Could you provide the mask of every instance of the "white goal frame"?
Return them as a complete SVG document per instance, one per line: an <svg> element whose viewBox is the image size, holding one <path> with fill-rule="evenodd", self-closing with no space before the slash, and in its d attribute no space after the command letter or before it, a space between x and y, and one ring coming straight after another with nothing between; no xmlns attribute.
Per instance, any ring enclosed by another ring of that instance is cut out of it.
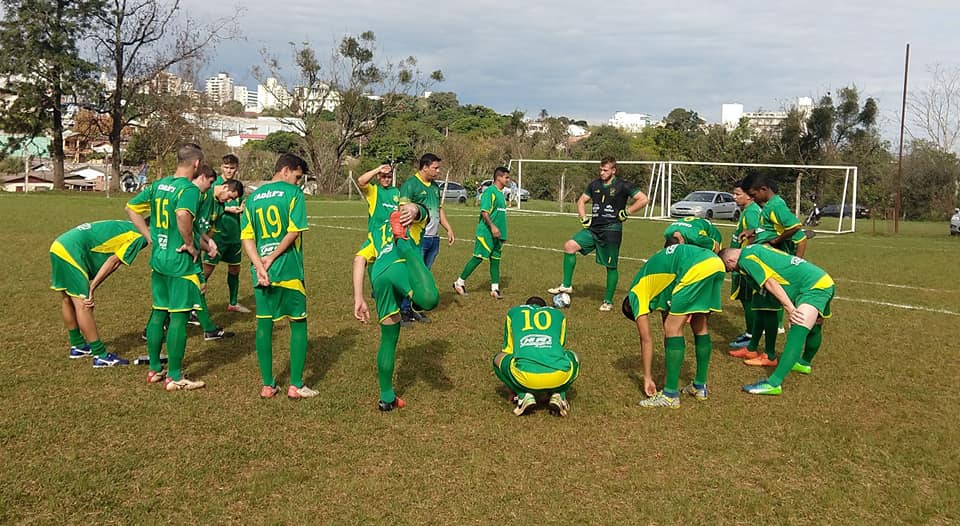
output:
<svg viewBox="0 0 960 526"><path fill-rule="evenodd" d="M820 233L856 233L856 212L858 201L858 167L854 165L817 165L740 163L695 161L654 161L618 160L617 165L642 165L650 167L650 176L646 193L649 199L641 217L649 219L670 219L669 210L673 203L672 194L673 170L675 166L716 166L754 168L773 168L812 171L842 171L844 182L840 206L840 215L836 231L814 230ZM520 191L523 187L523 170L525 164L599 164L600 160L557 160L535 159L511 159L507 166L512 170L516 162L516 176L518 191L515 197L517 209L521 209ZM798 178L795 202L795 213L801 220L805 219L800 212L801 191ZM852 212L849 218L842 213L849 204ZM846 229L843 224L845 218L849 219ZM561 177L561 195L563 192L564 183Z"/></svg>

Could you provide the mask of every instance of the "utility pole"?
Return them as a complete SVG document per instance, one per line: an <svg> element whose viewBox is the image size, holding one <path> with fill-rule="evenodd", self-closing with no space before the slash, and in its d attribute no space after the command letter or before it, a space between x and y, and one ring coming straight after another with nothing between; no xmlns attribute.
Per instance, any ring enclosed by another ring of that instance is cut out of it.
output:
<svg viewBox="0 0 960 526"><path fill-rule="evenodd" d="M909 65L910 45L907 42L906 47L903 90L899 144L898 165L896 183L895 206L894 229L894 233L899 233L899 218L901 214L902 171L903 147L905 124L905 119L907 96L907 86Z"/></svg>

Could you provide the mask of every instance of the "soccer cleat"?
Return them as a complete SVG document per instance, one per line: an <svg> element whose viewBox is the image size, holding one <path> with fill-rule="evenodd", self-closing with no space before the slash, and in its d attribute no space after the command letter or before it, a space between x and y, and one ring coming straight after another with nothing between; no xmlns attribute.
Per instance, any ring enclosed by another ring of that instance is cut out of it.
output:
<svg viewBox="0 0 960 526"><path fill-rule="evenodd" d="M246 313L251 313L252 311L248 308L240 304L234 305L228 305L227 309L229 312Z"/></svg>
<svg viewBox="0 0 960 526"><path fill-rule="evenodd" d="M119 357L116 354L108 352L102 357L94 356L93 363L93 368L104 368L108 367L128 365L130 361Z"/></svg>
<svg viewBox="0 0 960 526"><path fill-rule="evenodd" d="M410 316L412 320L421 323L431 323L431 320L426 315L416 311L417 310L410 310Z"/></svg>
<svg viewBox="0 0 960 526"><path fill-rule="evenodd" d="M681 390L682 393L690 395L695 397L699 401L708 400L708 393L707 386L705 385L698 387L694 384L690 383Z"/></svg>
<svg viewBox="0 0 960 526"><path fill-rule="evenodd" d="M260 398L265 399L272 398L280 392L280 388L277 386L273 386L263 385L259 394Z"/></svg>
<svg viewBox="0 0 960 526"><path fill-rule="evenodd" d="M69 351L69 359L76 359L88 357L92 355L89 345L85 345L81 347L73 346L72 345Z"/></svg>
<svg viewBox="0 0 960 526"><path fill-rule="evenodd" d="M490 295L494 298L498 300L502 300L503 298L501 291L498 289L492 289L490 293Z"/></svg>
<svg viewBox="0 0 960 526"><path fill-rule="evenodd" d="M159 383L164 381L166 377L166 370L155 371L149 370L147 376L147 380L148 384Z"/></svg>
<svg viewBox="0 0 960 526"><path fill-rule="evenodd" d="M205 387L205 382L201 381L193 381L183 377L179 380L174 380L168 376L165 381L165 388L167 391L188 390L193 390Z"/></svg>
<svg viewBox="0 0 960 526"><path fill-rule="evenodd" d="M728 354L733 357L748 360L758 358L760 355L760 353L744 348L738 350L732 351L728 351Z"/></svg>
<svg viewBox="0 0 960 526"><path fill-rule="evenodd" d="M379 411L384 412L388 412L394 409L399 409L405 407L405 403L400 397L396 397L394 401L389 403L382 400L378 401L378 407Z"/></svg>
<svg viewBox="0 0 960 526"><path fill-rule="evenodd" d="M604 300L599 307L599 311L602 312L608 312L613 310L613 303L605 301Z"/></svg>
<svg viewBox="0 0 960 526"><path fill-rule="evenodd" d="M196 313L191 311L187 322L190 325L199 326L201 325Z"/></svg>
<svg viewBox="0 0 960 526"><path fill-rule="evenodd" d="M458 295L463 296L467 296L468 294L465 288L465 283L463 284L459 284L456 282L453 283L453 288Z"/></svg>
<svg viewBox="0 0 960 526"><path fill-rule="evenodd" d="M728 345L732 348L741 348L746 347L749 343L751 339L752 335L748 333L743 333L739 335L732 341Z"/></svg>
<svg viewBox="0 0 960 526"><path fill-rule="evenodd" d="M561 284L555 287L547 289L548 293L553 294L566 293L568 294L573 293L573 289L572 285L570 286L564 286L561 282Z"/></svg>
<svg viewBox="0 0 960 526"><path fill-rule="evenodd" d="M308 398L312 398L318 396L319 392L312 389L306 386L298 387L291 385L288 388L287 395L289 399L295 399L293 400Z"/></svg>
<svg viewBox="0 0 960 526"><path fill-rule="evenodd" d="M785 328L781 326L777 329L778 336L780 334L784 334L785 332Z"/></svg>
<svg viewBox="0 0 960 526"><path fill-rule="evenodd" d="M781 386L774 386L768 383L766 379L762 379L753 384L743 385L742 390L750 394L765 395L780 395L782 392Z"/></svg>
<svg viewBox="0 0 960 526"><path fill-rule="evenodd" d="M218 328L212 331L204 331L204 341L220 340L220 339L233 337L235 334L222 328Z"/></svg>
<svg viewBox="0 0 960 526"><path fill-rule="evenodd" d="M680 406L679 396L675 397L668 396L663 393L663 391L658 391L655 395L640 401L639 406L648 408L665 407L673 409L678 409Z"/></svg>
<svg viewBox="0 0 960 526"><path fill-rule="evenodd" d="M536 405L536 398L532 394L528 393L524 393L522 397L518 395L518 399L516 403L516 406L513 411L516 416L521 416L528 409Z"/></svg>
<svg viewBox="0 0 960 526"><path fill-rule="evenodd" d="M805 365L798 362L792 366L791 371L806 375L811 374L812 370L812 365Z"/></svg>
<svg viewBox="0 0 960 526"><path fill-rule="evenodd" d="M772 367L776 367L778 363L779 358L772 360L768 359L766 354L764 354L755 358L749 359L744 360L744 364L750 366Z"/></svg>
<svg viewBox="0 0 960 526"><path fill-rule="evenodd" d="M147 333L147 332L148 331L144 330L141 335L141 339L146 342L147 340L148 342Z"/></svg>
<svg viewBox="0 0 960 526"><path fill-rule="evenodd" d="M412 326L414 322L414 320L409 312L401 312L401 320L400 324L402 328L408 328Z"/></svg>
<svg viewBox="0 0 960 526"><path fill-rule="evenodd" d="M402 224L400 218L400 211L393 211L389 217L389 221L392 233L395 239L409 239L407 234L406 229Z"/></svg>
<svg viewBox="0 0 960 526"><path fill-rule="evenodd" d="M559 393L553 393L550 397L549 402L550 412L555 415L561 417L566 417L570 407L568 402L564 399L563 399Z"/></svg>

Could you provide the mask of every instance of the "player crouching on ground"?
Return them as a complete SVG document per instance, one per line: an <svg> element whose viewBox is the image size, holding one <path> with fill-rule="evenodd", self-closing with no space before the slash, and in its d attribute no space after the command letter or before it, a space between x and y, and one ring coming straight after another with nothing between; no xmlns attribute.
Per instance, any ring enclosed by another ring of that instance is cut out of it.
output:
<svg viewBox="0 0 960 526"><path fill-rule="evenodd" d="M643 367L644 392L649 398L640 401L641 407L662 407L679 408L679 378L685 352L683 329L689 315L694 337L696 360L696 376L692 383L683 388L683 392L692 395L698 400L707 400L707 376L712 344L708 330L707 320L711 312L721 312L721 290L725 275L723 262L712 251L688 244L676 244L667 247L653 255L638 272L622 305L623 314L636 324L641 343L641 352ZM654 310L662 311L666 372L663 390L658 392L652 373L653 344L647 315Z"/></svg>
<svg viewBox="0 0 960 526"><path fill-rule="evenodd" d="M151 242L139 232L131 221L108 220L81 224L58 237L50 247L50 255L52 271L50 288L62 294L61 308L63 320L68 331L71 345L69 357L73 359L94 355L93 368L101 368L129 364L127 360L107 351L99 336L93 316L94 302L94 290L122 265L130 265L140 251Z"/></svg>
<svg viewBox="0 0 960 526"><path fill-rule="evenodd" d="M564 314L560 310L547 306L542 298L534 296L526 300L525 304L511 308L506 316L502 351L493 358L493 369L496 375L516 396L515 415L519 416L536 404L538 396L549 397L549 406L552 413L562 417L567 415L570 407L565 395L579 373L579 358L575 353L564 348L566 341L566 322Z"/></svg>
<svg viewBox="0 0 960 526"><path fill-rule="evenodd" d="M830 316L830 304L835 292L835 285L832 279L825 271L801 258L764 245L752 245L742 249L725 249L719 254L727 270L732 271L738 270L762 287L782 304L790 324L784 349L776 368L770 376L753 384L744 385L743 390L751 394L779 395L782 391L781 384L791 370L810 375L812 360L820 348L822 341L822 321Z"/></svg>
<svg viewBox="0 0 960 526"><path fill-rule="evenodd" d="M411 300L426 310L432 310L439 302L439 293L432 275L423 260L418 246L410 239L407 227L415 223L421 228L429 218L427 206L403 201L383 224L369 224L368 240L355 255L352 276L355 303L354 316L362 323L369 322L370 312L363 294L363 280L367 263L372 264L369 275L373 290L381 333L381 340L377 355L377 366L380 394L378 409L385 412L404 407L405 403L394 391L393 380L395 357L401 326L401 303L405 300Z"/></svg>

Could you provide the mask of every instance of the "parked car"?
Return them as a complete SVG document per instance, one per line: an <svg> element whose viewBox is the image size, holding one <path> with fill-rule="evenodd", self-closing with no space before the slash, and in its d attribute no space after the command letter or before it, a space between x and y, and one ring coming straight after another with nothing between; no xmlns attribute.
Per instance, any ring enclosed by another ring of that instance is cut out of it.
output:
<svg viewBox="0 0 960 526"><path fill-rule="evenodd" d="M694 191L670 207L670 217L702 217L707 219L722 218L728 218L735 221L740 218L740 210L735 202L732 194L726 192L710 191Z"/></svg>
<svg viewBox="0 0 960 526"><path fill-rule="evenodd" d="M514 200L517 190L517 183L511 180L507 186L503 190L505 200L509 202ZM482 195L483 191L493 183L493 179L487 179L482 182L479 187L477 193L478 198ZM520 200L524 202L530 200L530 192L525 189L520 189Z"/></svg>
<svg viewBox="0 0 960 526"><path fill-rule="evenodd" d="M451 181L448 184L443 181L438 181L442 198L446 200L453 200L459 203L466 203L468 192L462 184Z"/></svg>
<svg viewBox="0 0 960 526"><path fill-rule="evenodd" d="M960 235L960 208L956 208L953 215L950 220L950 236Z"/></svg>
<svg viewBox="0 0 960 526"><path fill-rule="evenodd" d="M840 217L840 205L834 204L822 206L821 213L822 216L835 217ZM861 205L856 205L856 218L870 218L870 209ZM843 210L843 217L850 217L854 207L850 204L845 204Z"/></svg>

